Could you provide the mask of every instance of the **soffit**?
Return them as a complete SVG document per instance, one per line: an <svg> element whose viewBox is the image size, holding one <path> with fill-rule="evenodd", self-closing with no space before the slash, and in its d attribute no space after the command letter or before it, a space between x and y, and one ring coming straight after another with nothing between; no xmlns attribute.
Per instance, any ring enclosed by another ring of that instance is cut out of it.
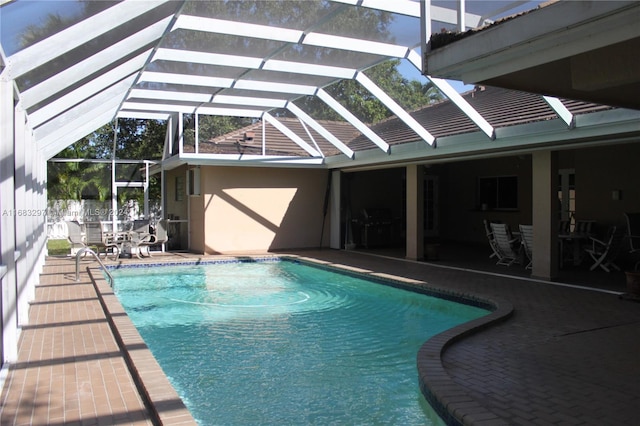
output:
<svg viewBox="0 0 640 426"><path fill-rule="evenodd" d="M558 1L480 29L460 33L435 35L431 41L433 49L425 54L425 72L431 75L462 80L471 84L483 84L627 108L640 109L640 58L637 53L640 48L640 3L633 1Z"/></svg>

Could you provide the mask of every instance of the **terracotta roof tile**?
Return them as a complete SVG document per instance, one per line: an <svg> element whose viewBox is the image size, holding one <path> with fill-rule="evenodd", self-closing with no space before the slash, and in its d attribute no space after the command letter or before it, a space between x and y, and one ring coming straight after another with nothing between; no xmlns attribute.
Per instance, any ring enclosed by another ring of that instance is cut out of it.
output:
<svg viewBox="0 0 640 426"><path fill-rule="evenodd" d="M494 128L498 128L546 120L557 119L557 115L540 95L486 86L481 86L462 95ZM480 129L452 102L445 100L438 103L421 108L410 113L418 122L436 138L474 132ZM199 152L204 153L229 154L262 154L263 137L262 122L255 123L214 139L200 143ZM391 146L420 140L419 136L398 118L393 116L374 125L370 128ZM347 122L317 121L328 131L356 152L376 148L373 143ZM271 124L265 123L266 155L291 156L311 156ZM338 155L340 151L309 126L303 126L298 118L278 117L277 119L312 147L316 144L325 156ZM562 99L565 105L574 115L609 109L612 107L580 101ZM243 141L244 132L254 132L254 141Z"/></svg>

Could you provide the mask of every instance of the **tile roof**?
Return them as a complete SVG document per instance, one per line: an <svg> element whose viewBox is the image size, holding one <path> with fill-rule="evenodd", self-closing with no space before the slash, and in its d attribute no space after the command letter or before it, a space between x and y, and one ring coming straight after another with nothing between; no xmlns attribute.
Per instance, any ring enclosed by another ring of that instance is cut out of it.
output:
<svg viewBox="0 0 640 426"><path fill-rule="evenodd" d="M494 128L498 128L548 120L557 119L557 115L540 95L486 86L478 86L473 90L462 95ZM479 131L478 127L453 103L448 100L443 101L418 109L410 113L424 128L437 138L475 132ZM222 154L262 154L263 138L262 121L257 122L222 136L200 143L199 153ZM370 128L391 146L420 140L419 136L398 118L394 116L373 125ZM328 131L356 152L376 148L373 143L348 123L333 121L317 121ZM264 131L266 142L265 155L290 156L311 156L267 121ZM279 121L310 145L315 146L314 141L325 156L339 155L340 151L314 130L307 126L303 126L298 118L278 117ZM604 110L613 108L608 106L579 101L562 99L564 104L574 115ZM255 132L252 142L243 140L245 132ZM185 146L185 152L190 151Z"/></svg>

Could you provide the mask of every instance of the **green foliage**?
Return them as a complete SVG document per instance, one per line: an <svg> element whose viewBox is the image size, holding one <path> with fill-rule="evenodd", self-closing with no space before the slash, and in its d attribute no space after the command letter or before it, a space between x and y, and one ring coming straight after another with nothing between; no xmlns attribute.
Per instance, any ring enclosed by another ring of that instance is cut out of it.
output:
<svg viewBox="0 0 640 426"><path fill-rule="evenodd" d="M53 256L58 255L66 255L70 253L71 246L68 240L64 239L48 239L47 244L48 254Z"/></svg>
<svg viewBox="0 0 640 426"><path fill-rule="evenodd" d="M398 70L399 60L390 60L381 63L368 70L364 73L393 99L406 109L410 111L435 102L443 98L441 94L430 84L424 85L416 80L407 81ZM354 80L342 80L326 88L327 92L363 122L373 124L391 116L392 112L385 107L383 103L374 96L358 82ZM328 120L342 120L335 112L323 102L315 97L308 97L298 102L303 109L317 119Z"/></svg>
<svg viewBox="0 0 640 426"><path fill-rule="evenodd" d="M111 163L71 162L60 163L48 162L48 189L49 199L97 199L101 201L109 199L111 195ZM148 160L161 160L167 126L163 121L127 119L118 119L118 136L116 140L116 159ZM59 153L56 157L74 159L98 159L109 160L112 156L114 140L114 126L110 124L97 130ZM127 165L118 164L116 168L116 178L120 181L141 181L143 164ZM119 198L123 201L129 199L137 199L142 205L144 195L140 189L126 188L118 191ZM150 181L150 199L160 199L160 182L158 176L151 176Z"/></svg>

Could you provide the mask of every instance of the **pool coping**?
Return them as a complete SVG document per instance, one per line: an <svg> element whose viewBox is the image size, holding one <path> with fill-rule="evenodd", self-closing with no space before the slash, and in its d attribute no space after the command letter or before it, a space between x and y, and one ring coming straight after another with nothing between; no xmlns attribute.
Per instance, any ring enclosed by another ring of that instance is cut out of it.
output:
<svg viewBox="0 0 640 426"><path fill-rule="evenodd" d="M286 254L288 255L259 255L231 256L205 261L179 261L140 263L107 267L107 269L136 268L152 266L171 266L264 261L292 260L318 267L358 276L395 287L486 309L492 311L487 315L461 324L429 338L420 348L417 354L417 368L420 389L428 402L447 424L457 426L487 424L503 421L501 417L482 406L448 375L442 362L442 357L447 348L457 341L490 326L508 319L513 313L513 305L505 300L458 292L432 286L426 282L389 274L379 273L369 270L303 256ZM195 421L153 356L104 277L100 267L87 267L114 335L125 356L128 367L140 392L151 412L154 421L160 424L197 425Z"/></svg>
<svg viewBox="0 0 640 426"><path fill-rule="evenodd" d="M420 348L417 354L417 364L419 384L422 393L433 408L448 425L456 426L504 423L504 419L484 407L476 401L448 375L442 362L442 356L448 347L463 338L508 319L513 315L514 307L509 301L497 298L490 298L469 293L457 292L433 286L423 281L387 274L378 273L368 270L300 256L295 258L314 264L342 270L344 272L360 275L378 282L384 282L392 286L456 302L483 308L492 311L487 315L464 323L444 331L428 339Z"/></svg>
<svg viewBox="0 0 640 426"><path fill-rule="evenodd" d="M97 293L115 339L122 352L135 384L149 411L153 422L158 425L198 425L188 410L140 335L112 290L111 286L104 277L100 267L86 267Z"/></svg>

